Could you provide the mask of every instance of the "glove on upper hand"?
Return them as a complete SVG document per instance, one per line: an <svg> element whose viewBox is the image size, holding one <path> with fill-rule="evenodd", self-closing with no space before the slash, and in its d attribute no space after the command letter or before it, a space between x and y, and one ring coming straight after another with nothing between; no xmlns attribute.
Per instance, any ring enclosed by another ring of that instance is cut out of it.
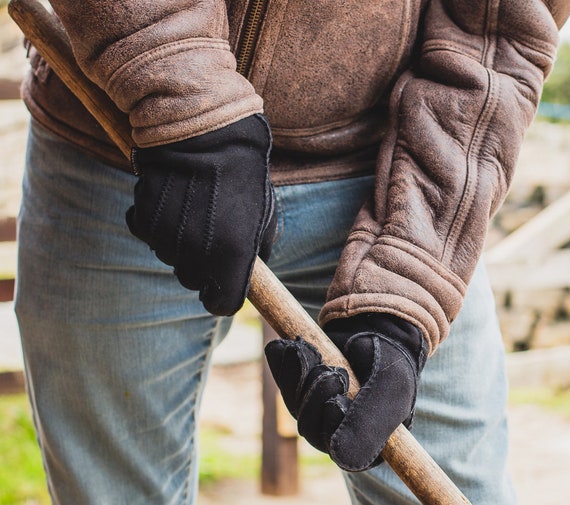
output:
<svg viewBox="0 0 570 505"><path fill-rule="evenodd" d="M184 287L200 291L200 299L209 312L216 315L232 315L242 306L249 288L249 282L256 254L266 261L269 256L276 226L273 189L269 177L269 153L271 146L270 128L262 115L253 115L223 128L190 139L155 147L133 149L132 166L140 176L134 191L134 205L127 211L126 220L131 232L150 246L160 260L174 267L175 274Z"/></svg>
<svg viewBox="0 0 570 505"><path fill-rule="evenodd" d="M355 317L331 321L323 329L347 359L361 384L361 390L353 400L347 399L348 375L344 369L323 365L320 354L316 348L301 338L294 340L275 340L267 344L265 351L269 366L289 411L298 421L298 431L314 447L329 454L337 465L347 471L362 471L382 463L381 452L391 434L400 423L410 427L414 410L419 376L427 358L427 345L419 329L398 317L385 314L361 314Z"/></svg>

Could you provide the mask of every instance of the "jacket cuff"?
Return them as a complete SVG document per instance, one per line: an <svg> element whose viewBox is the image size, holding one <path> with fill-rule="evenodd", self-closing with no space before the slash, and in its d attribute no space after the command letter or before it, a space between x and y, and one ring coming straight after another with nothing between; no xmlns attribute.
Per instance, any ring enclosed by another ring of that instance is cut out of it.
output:
<svg viewBox="0 0 570 505"><path fill-rule="evenodd" d="M192 39L173 42L145 52L116 69L104 84L104 88L120 109L129 114L133 138L138 147L149 147L174 142L201 135L216 130L254 114L263 112L263 101L246 79L236 72L235 59L226 41L213 39ZM167 72L168 78L163 77Z"/></svg>
<svg viewBox="0 0 570 505"><path fill-rule="evenodd" d="M467 286L461 279L424 251L396 237L384 236L376 238L365 232L355 232L351 236L342 255L362 259L357 262L341 261L341 265L356 265L352 270L346 267L339 269L319 318L321 326L334 319L350 317L360 313L380 312L393 314L417 326L427 341L430 356L448 335L450 325L461 309Z"/></svg>

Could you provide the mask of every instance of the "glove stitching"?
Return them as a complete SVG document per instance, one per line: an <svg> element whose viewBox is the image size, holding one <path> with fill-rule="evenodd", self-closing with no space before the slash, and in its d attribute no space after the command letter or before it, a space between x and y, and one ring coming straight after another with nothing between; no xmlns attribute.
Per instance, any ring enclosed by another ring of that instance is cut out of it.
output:
<svg viewBox="0 0 570 505"><path fill-rule="evenodd" d="M263 234L271 222L271 218L274 211L274 195L268 168L270 163L270 155L272 143L272 133L268 123L262 114L255 114L254 116L263 126L268 138L268 148L265 153L264 167L266 172L265 177L265 183L263 217L257 228L254 240L254 248L255 254L252 258L248 267L247 280L242 293L244 299L249 291L251 278L256 258L259 252ZM267 192L269 188L271 191L271 199L270 208L268 208L267 201Z"/></svg>
<svg viewBox="0 0 570 505"><path fill-rule="evenodd" d="M154 241L159 220L165 207L168 196L171 191L174 184L174 175L171 171L168 176L165 182L163 183L159 197L152 216L150 230L150 237L151 241Z"/></svg>
<svg viewBox="0 0 570 505"><path fill-rule="evenodd" d="M268 148L265 153L264 167L265 171L264 205L262 222L260 224L257 230L255 238L255 246L257 250L261 241L261 236L266 231L267 227L271 221L271 217L274 210L274 196L267 168L270 162L270 148ZM271 147L272 140L271 131L266 120L261 115L256 115L256 117L262 125L268 137L268 143ZM270 199L270 204L268 207L267 203L268 195Z"/></svg>
<svg viewBox="0 0 570 505"><path fill-rule="evenodd" d="M269 147L265 154L264 168L266 169L264 202L266 203L264 206L264 215L263 234L271 222L271 218L275 210L275 196L273 187L271 181L268 168L270 164L270 156L272 141L272 134L267 122L261 116L257 116L263 125L268 138ZM270 201L269 206L267 204L268 196ZM259 238L258 242L260 242Z"/></svg>
<svg viewBox="0 0 570 505"><path fill-rule="evenodd" d="M275 381L279 384L286 382L286 377L285 372L286 368L285 364L286 358L286 354L288 350L291 346L291 342L283 340L280 340L273 342L273 345L283 348L279 365L278 376ZM299 385L297 385L295 392L295 405L290 407L289 406L292 416L297 420L297 412L296 405L298 405Z"/></svg>
<svg viewBox="0 0 570 505"><path fill-rule="evenodd" d="M404 356L398 359L398 360L391 362L388 364L383 368L378 370L380 373L388 370L393 367L393 366L398 364L405 360Z"/></svg>
<svg viewBox="0 0 570 505"><path fill-rule="evenodd" d="M271 219L275 210L275 196L273 188L270 181L269 176L266 176L265 185L265 189L264 200L266 203L269 198L269 205L265 204L264 209L263 226L262 233L266 232L271 222Z"/></svg>
<svg viewBox="0 0 570 505"><path fill-rule="evenodd" d="M130 154L130 159L131 165L133 172L136 176L138 176L142 175L142 171L140 169L138 165L137 156L137 152L136 148L132 148Z"/></svg>
<svg viewBox="0 0 570 505"><path fill-rule="evenodd" d="M334 398L329 400L325 403L328 403L336 405L343 414L345 416L348 411L348 410L345 405L345 404L336 398Z"/></svg>
<svg viewBox="0 0 570 505"><path fill-rule="evenodd" d="M182 245L185 231L189 216L196 184L196 176L194 173L187 184L182 209L177 231L176 248L175 254L176 262L180 259L182 250Z"/></svg>
<svg viewBox="0 0 570 505"><path fill-rule="evenodd" d="M414 394L411 402L412 406L410 414L402 423L408 423L407 427L410 427L416 404L418 388L418 376L421 372L422 367L422 363L425 358L425 346L422 344L418 358L418 363L415 363L408 351L400 342L392 340L378 332L377 337L398 349L403 355L401 359L398 362L405 358L410 366L416 372L413 376L414 384ZM426 342L423 339L422 342Z"/></svg>
<svg viewBox="0 0 570 505"><path fill-rule="evenodd" d="M296 352L299 358L300 368L300 379L296 388L296 395L295 404L301 406L296 410L299 415L302 408L303 399L306 394L306 392L303 387L309 372L315 365L311 364L307 355L303 352ZM322 358L320 353L314 346L303 339L299 338L300 339L293 343L292 347L295 348L295 344L301 347L305 346L317 358L318 362L322 363Z"/></svg>
<svg viewBox="0 0 570 505"><path fill-rule="evenodd" d="M203 249L206 257L210 255L215 233L215 222L217 211L217 204L218 200L221 175L221 169L217 164L214 168L214 180L210 195L207 212L207 223L204 236Z"/></svg>
<svg viewBox="0 0 570 505"><path fill-rule="evenodd" d="M379 364L380 359L375 359L372 371L366 384L364 384L356 398L354 399L350 409L354 408L360 403L365 401L365 393L367 389L371 389L367 385L371 378L389 368L393 365L405 359L413 369L418 370L416 365L411 358L408 351L399 343L391 339L380 333L375 332L373 337L374 355L380 356L380 349L379 340L383 340L388 344L398 349L404 355L397 361L392 363L380 371ZM347 418L345 417L331 438L330 453L334 460L337 460L335 447L335 440L338 440L338 434L342 433L346 428L347 424ZM363 467L357 467L343 466L343 469L350 471L357 471L367 469L379 458L384 447L383 446L380 450L364 463ZM417 395L417 380L414 373L415 392L412 401L412 408L411 413L413 413Z"/></svg>
<svg viewBox="0 0 570 505"><path fill-rule="evenodd" d="M413 369L418 370L418 366L411 357L409 352L407 348L400 343L388 337L381 333L376 333L376 337L380 340L384 341L389 345L396 348L402 355L402 357L406 359Z"/></svg>
<svg viewBox="0 0 570 505"><path fill-rule="evenodd" d="M334 460L338 462L340 458L334 454L338 453L335 446L339 436L345 430L348 423L347 417L345 417L331 438L330 445L330 453ZM368 468L378 457L381 452L381 450L370 459L366 461L363 468L359 468L350 466L342 466L343 469L349 471L354 471ZM349 410L354 408L362 399L365 395L366 390L371 388L364 384L355 398ZM373 359L373 365L372 372L369 376L367 383L369 382L371 377L375 376L379 369L379 364L378 366L379 359ZM374 354L380 356L380 350L379 343L377 338L373 338ZM380 336L377 332L374 336Z"/></svg>
<svg viewBox="0 0 570 505"><path fill-rule="evenodd" d="M311 393L317 389L322 382L328 381L329 377L334 377L338 379L341 384L345 385L346 383L344 379L340 373L333 369L327 367L327 369L315 379L311 386L308 390L304 391L303 400L299 406L298 411L298 417L299 421L303 416L303 412L307 406L308 400L311 396ZM324 432L319 435L323 438L324 445L329 445L329 441L324 439L325 435ZM306 438L305 432L299 429L299 434Z"/></svg>

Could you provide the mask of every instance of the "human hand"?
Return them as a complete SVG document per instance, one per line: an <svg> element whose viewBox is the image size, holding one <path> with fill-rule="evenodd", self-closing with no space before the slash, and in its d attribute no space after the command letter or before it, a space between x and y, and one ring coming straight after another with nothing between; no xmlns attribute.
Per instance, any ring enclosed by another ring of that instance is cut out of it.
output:
<svg viewBox="0 0 570 505"><path fill-rule="evenodd" d="M346 395L348 388L348 375L344 369L325 366L316 348L301 338L294 340L274 340L267 344L265 351L269 366L289 410L298 422L298 432L314 447L329 454L337 465L346 471L362 471L380 464L382 459L380 454L391 434L401 422L409 428L413 417L419 377L427 357L427 345L419 329L398 317L385 314L361 314L355 317L331 321L323 329L347 359L361 384L361 389L352 401Z"/></svg>
<svg viewBox="0 0 570 505"><path fill-rule="evenodd" d="M276 226L273 189L269 177L269 153L271 146L271 136L269 126L263 116L257 114L217 130L193 138L155 147L133 149L132 166L140 176L134 188L134 205L127 211L126 220L131 232L149 245L161 261L174 267L174 272L183 287L200 292L200 299L209 312L216 315L232 315L242 306L249 288L249 282L256 254L265 260L269 257Z"/></svg>

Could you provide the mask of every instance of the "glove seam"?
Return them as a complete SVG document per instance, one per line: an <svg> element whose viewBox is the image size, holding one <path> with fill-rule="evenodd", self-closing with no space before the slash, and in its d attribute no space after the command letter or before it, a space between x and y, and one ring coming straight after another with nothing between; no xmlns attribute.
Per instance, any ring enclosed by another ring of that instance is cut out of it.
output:
<svg viewBox="0 0 570 505"><path fill-rule="evenodd" d="M247 280L242 293L242 298L245 299L249 291L251 283L251 278L254 266L261 243L261 238L271 220L271 216L268 212L267 205L267 182L269 178L269 170L270 154L272 142L271 130L267 121L261 114L254 114L252 117L256 118L262 125L266 133L268 146L265 152L264 166L265 172L264 210L263 220L258 225L254 241L254 251L255 253L250 263L248 270ZM270 207L274 210L273 203L270 203Z"/></svg>
<svg viewBox="0 0 570 505"><path fill-rule="evenodd" d="M174 183L174 179L172 171L170 172L167 177L166 181L164 182L156 205L153 211L150 228L150 239L153 243L156 235L156 230L161 216L165 206L167 198L171 191Z"/></svg>
<svg viewBox="0 0 570 505"><path fill-rule="evenodd" d="M212 246L215 234L215 222L217 215L217 206L219 194L220 181L221 175L219 166L214 166L214 177L213 186L209 198L207 212L206 229L204 233L203 246L205 257L210 256Z"/></svg>
<svg viewBox="0 0 570 505"><path fill-rule="evenodd" d="M184 235L188 221L191 207L193 200L192 196L193 196L196 183L196 175L192 174L190 181L187 184L177 231L175 258L177 263L180 259L182 254L182 247Z"/></svg>
<svg viewBox="0 0 570 505"><path fill-rule="evenodd" d="M352 336L349 341L358 336L369 335L374 338L375 354L377 350L380 357L381 352L379 345L379 340L383 340L389 345L398 350L402 354L413 371L414 389L414 393L411 402L411 406L410 414L405 421L413 414L417 398L418 378L420 372L418 366L414 363L409 351L400 343L379 332L370 331L360 333ZM343 469L349 471L357 471L367 469L380 457L385 446L382 446L378 452L376 453L360 467L350 466L342 466ZM347 417L345 417L331 438L330 453L334 460L337 461L337 458L333 455L337 453L334 448L334 440L340 432L344 431L347 421ZM372 373L369 375L372 376L380 370L378 363L374 363ZM354 400L349 410L355 407L358 401L358 394ZM366 384L360 390L366 389ZM421 343L424 341L420 334ZM395 365L394 361L390 366ZM424 347L422 344L422 351Z"/></svg>

